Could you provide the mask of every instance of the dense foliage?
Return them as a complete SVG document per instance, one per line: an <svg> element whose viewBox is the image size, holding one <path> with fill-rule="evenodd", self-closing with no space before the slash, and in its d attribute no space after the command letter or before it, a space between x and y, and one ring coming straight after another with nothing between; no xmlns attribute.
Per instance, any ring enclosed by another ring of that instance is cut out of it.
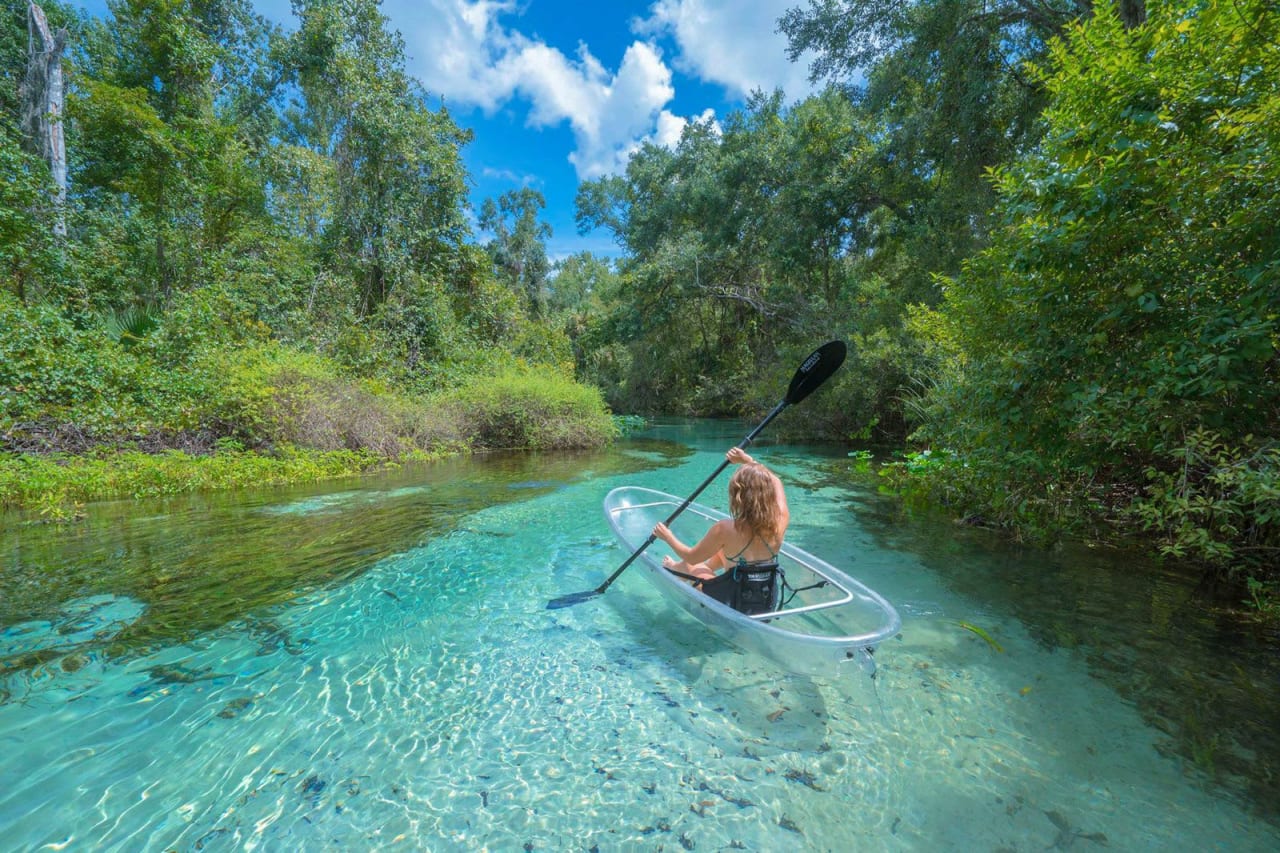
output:
<svg viewBox="0 0 1280 853"><path fill-rule="evenodd" d="M1280 19L1248 4L1211 5L1191 11L1172 6L1152 7L1147 25L1130 31L1115 16L1099 14L1056 45L1040 77L1051 96L1044 141L1033 153L995 172L1002 223L988 247L947 283L945 303L935 319L939 340L950 352L929 399L923 435L958 452L967 470L950 481L999 477L1003 487L977 489L996 518L1023 511L1016 503L1060 489L1076 501L1103 503L1158 533L1170 554L1202 557L1233 565L1274 565L1280 553L1280 358L1280 234L1276 226L1280 208Z"/></svg>
<svg viewBox="0 0 1280 853"><path fill-rule="evenodd" d="M690 128L674 152L648 145L632 158L625 174L584 184L579 193L580 222L610 228L622 246L628 304L610 318L617 337L632 343L613 359L622 375L610 398L620 407L738 414L769 404L782 376L815 340L837 336L849 339L853 355L835 393L817 399L807 425L820 435L898 441L908 430L901 398L925 373L921 345L901 324L905 305L936 305L941 296L934 275L959 272L961 261L984 244L995 191L983 173L1033 145L1040 131L1035 119L1045 100L1043 87L1026 79L1020 64L1044 55L1050 38L1076 13L1073 4L1043 4L1033 9L973 2L888 4L873 0L824 1L792 10L781 22L795 53L816 50L815 74L832 82L828 91L789 107L776 95L758 94L741 113ZM644 367L657 360L675 368L656 377Z"/></svg>
<svg viewBox="0 0 1280 853"><path fill-rule="evenodd" d="M535 287L508 275L503 246L476 246L468 224L467 179L459 151L470 137L404 71L404 46L372 0L302 0L294 5L297 30L287 34L254 14L249 0L112 0L107 20L90 19L55 3L43 4L52 27L68 27L66 140L70 177L67 210L53 210L50 170L17 128L28 43L26 0L3 0L0 46L0 440L5 473L38 482L49 469L16 454L175 449L226 458L228 453L317 454L290 475L365 467L370 461L465 447L600 444L613 431L598 393L573 383L571 338L538 318L547 263L541 229L521 245L527 268L542 267ZM524 417L524 407L543 408L555 418L527 417L525 432L495 431L489 424L505 415ZM99 488L74 487L72 500L109 493L108 476L81 461ZM2 503L32 503L30 487L0 494ZM59 241L50 226L56 215L66 216L70 233ZM506 393L481 401L478 389L491 380ZM342 451L359 454L359 463L329 464ZM155 469L132 458L125 468ZM500 399L519 411L499 412Z"/></svg>
<svg viewBox="0 0 1280 853"><path fill-rule="evenodd" d="M71 177L65 241L52 237L49 173L17 128L26 41L25 1L0 0L0 405L0 436L11 453L182 448L214 456L245 451L353 453L363 460L468 446L555 447L606 440L612 429L594 384L616 411L753 416L773 407L799 359L827 337L851 343L847 367L780 427L826 439L906 444L908 460L891 470L901 487L968 519L1046 541L1066 533L1110 539L1137 532L1171 554L1254 580L1248 594L1265 608L1280 555L1280 169L1280 16L1268 0L1076 2L807 0L777 22L825 90L794 104L760 91L738 112L688 125L677 147L643 146L620 173L580 185L578 223L611 231L622 253L615 263L585 254L549 263L541 194L526 187L481 204L475 216L490 238L472 234L459 148L470 138L404 71L404 47L371 0L297 0L297 30L287 34L254 15L248 0L113 0L105 22L48 3L50 23L72 28L66 127ZM27 457L9 457L36 479L51 476Z"/></svg>
<svg viewBox="0 0 1280 853"><path fill-rule="evenodd" d="M623 250L618 284L579 326L579 369L604 385L617 408L714 414L760 412L806 347L831 335L848 339L853 352L833 391L816 397L802 427L823 436L913 444L912 461L892 469L900 485L975 523L1002 526L1043 542L1065 533L1111 539L1137 532L1155 539L1169 556L1198 559L1234 573L1266 575L1280 560L1280 378L1277 91L1280 81L1280 17L1267 2L951 3L809 0L780 21L795 56L814 50L814 78L831 82L827 91L793 105L761 93L741 113L690 127L675 150L648 146L633 156L625 174L589 182L579 189L580 222L611 229Z"/></svg>

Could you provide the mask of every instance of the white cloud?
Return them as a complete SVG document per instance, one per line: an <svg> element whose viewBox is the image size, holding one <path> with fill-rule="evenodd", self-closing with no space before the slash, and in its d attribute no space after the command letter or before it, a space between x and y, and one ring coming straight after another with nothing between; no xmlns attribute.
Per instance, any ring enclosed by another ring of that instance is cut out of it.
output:
<svg viewBox="0 0 1280 853"><path fill-rule="evenodd" d="M574 133L576 148L569 156L580 178L587 179L622 170L630 154L648 139L668 146L677 140L686 120L665 109L675 96L671 71L654 43L636 40L627 49L618 69L612 73L581 43L574 57L504 26L499 17L517 10L514 2L455 0L431 0L412 4L407 0L387 0L382 8L405 37L409 69L431 93L453 102L494 110L518 98L529 103L528 124L539 127L568 123Z"/></svg>
<svg viewBox="0 0 1280 853"><path fill-rule="evenodd" d="M543 181L536 175L519 173L510 169L503 169L484 166L480 172L485 178L502 180L508 183L523 187L536 186Z"/></svg>
<svg viewBox="0 0 1280 853"><path fill-rule="evenodd" d="M803 56L798 63L789 62L786 56L787 39L777 31L777 21L797 0L658 0L650 7L650 17L634 22L635 32L651 36L670 35L678 45L677 67L682 71L722 86L733 96L745 96L757 88L768 92L781 87L790 100L797 100L815 91L807 79L808 62Z"/></svg>
<svg viewBox="0 0 1280 853"><path fill-rule="evenodd" d="M522 0L383 0L382 11L405 38L408 70L433 94L449 104L476 106L490 113L512 103L528 104L527 123L538 128L568 123L575 137L575 150L567 156L582 180L621 171L630 155L646 141L674 147L689 119L667 109L675 96L672 71L655 41L671 38L678 50L676 65L683 72L723 86L731 96L744 96L757 87L769 91L779 86L794 100L813 89L805 80L807 63L790 64L785 57L785 38L775 32L776 21L795 0L654 0L647 19L632 22L639 39L628 47L617 70L608 69L581 43L573 56L517 30ZM257 0L259 7L282 0ZM714 119L708 110L696 120Z"/></svg>
<svg viewBox="0 0 1280 853"><path fill-rule="evenodd" d="M516 3L499 0L424 0L385 0L381 10L405 38L408 70L417 77L432 94L440 95L447 101L453 100L491 110L511 96L511 84L497 69L499 62L511 49L512 37L499 25L498 16L515 10Z"/></svg>
<svg viewBox="0 0 1280 853"><path fill-rule="evenodd" d="M659 116L652 141L660 145L673 149L678 143L685 128L690 122L682 117L676 116L664 110ZM714 122L715 115L713 109L707 109L692 120L696 122ZM719 128L717 123L715 126L718 134Z"/></svg>
<svg viewBox="0 0 1280 853"><path fill-rule="evenodd" d="M616 74L591 91L592 101L579 117L570 117L578 148L570 157L580 177L585 179L622 171L629 156L645 140L653 137L655 128L671 114L663 108L674 96L670 72L653 45L637 42L629 47Z"/></svg>

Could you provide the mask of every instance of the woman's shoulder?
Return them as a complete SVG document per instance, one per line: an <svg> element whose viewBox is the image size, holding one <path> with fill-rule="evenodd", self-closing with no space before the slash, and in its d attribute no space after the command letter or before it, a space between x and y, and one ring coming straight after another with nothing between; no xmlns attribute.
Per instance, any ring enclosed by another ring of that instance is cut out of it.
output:
<svg viewBox="0 0 1280 853"><path fill-rule="evenodd" d="M749 526L730 518L718 520L713 527L720 541L726 546L732 546L750 538L750 530Z"/></svg>
<svg viewBox="0 0 1280 853"><path fill-rule="evenodd" d="M732 536L736 531L736 526L735 521L731 518L717 520L710 529L722 537Z"/></svg>

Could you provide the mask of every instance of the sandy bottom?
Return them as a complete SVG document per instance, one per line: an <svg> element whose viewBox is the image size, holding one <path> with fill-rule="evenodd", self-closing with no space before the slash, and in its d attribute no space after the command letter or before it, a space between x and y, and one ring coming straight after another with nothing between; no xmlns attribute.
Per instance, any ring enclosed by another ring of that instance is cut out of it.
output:
<svg viewBox="0 0 1280 853"><path fill-rule="evenodd" d="M70 653L0 682L0 747L7 781L0 789L0 820L6 849L247 850L382 849L545 850L811 850L1280 849L1280 831L1212 788L1192 766L1157 752L1158 735L1072 652L1045 652L1014 622L955 597L898 554L874 553L858 529L826 525L822 493L796 495L792 511L809 519L798 544L834 562L857 553L856 575L899 605L903 633L877 650L878 674L829 681L793 676L720 644L697 623L664 603L639 574L619 580L604 597L563 610L545 610L548 599L598 584L624 557L608 538L597 504L609 484L591 483L475 514L450 535L381 562L354 581L183 645L124 661ZM106 596L67 604L66 620L10 626L0 636L4 654L125 628L140 605ZM979 624L991 641L958 625ZM640 485L670 486L656 474Z"/></svg>

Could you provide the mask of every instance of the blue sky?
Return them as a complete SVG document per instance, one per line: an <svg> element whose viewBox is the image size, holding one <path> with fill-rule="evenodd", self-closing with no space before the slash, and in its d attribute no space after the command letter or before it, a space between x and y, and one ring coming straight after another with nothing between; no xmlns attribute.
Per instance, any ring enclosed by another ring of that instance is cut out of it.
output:
<svg viewBox="0 0 1280 853"><path fill-rule="evenodd" d="M547 248L553 261L583 249L614 256L618 250L607 233L578 234L574 222L574 199L579 181L623 171L628 153L645 141L674 145L685 122L702 117L720 117L740 106L754 88L782 88L790 101L810 93L806 64L786 61L784 38L775 32L777 20L789 6L801 5L806 0L630 0L591 4L554 0L383 0L382 11L405 39L408 71L420 80L437 106L442 101L457 122L475 133L463 155L473 181L473 204L521 186L533 186L547 198L543 217L554 229ZM255 8L267 18L293 28L289 0L254 0ZM93 14L106 15L105 0L82 0L80 5Z"/></svg>

